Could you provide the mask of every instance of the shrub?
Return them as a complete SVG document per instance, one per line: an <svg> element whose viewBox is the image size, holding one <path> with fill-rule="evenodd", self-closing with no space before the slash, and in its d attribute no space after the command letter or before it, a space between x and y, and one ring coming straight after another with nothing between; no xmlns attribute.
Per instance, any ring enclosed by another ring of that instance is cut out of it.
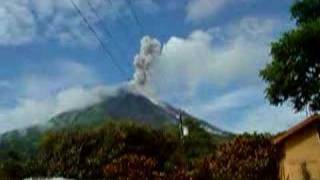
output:
<svg viewBox="0 0 320 180"><path fill-rule="evenodd" d="M147 157L143 155L131 154L126 154L117 159L116 159L109 164L105 166L104 171L107 177L114 179L128 179L126 178L133 179L150 179L153 177L153 173L155 173L155 169L157 165L157 161L153 158Z"/></svg>
<svg viewBox="0 0 320 180"><path fill-rule="evenodd" d="M84 130L76 130L48 133L44 139L40 147L40 152L37 158L37 162L41 164L46 171L42 176L62 176L68 178L86 179L88 178L93 179L104 177L105 166L111 163L122 162L126 160L126 158L138 158L135 156L125 156L129 154L139 154L144 155L140 158L153 157L157 162L157 168L162 171L167 167L173 167L175 158L172 157L178 146L178 139L175 135L159 129L153 129L147 126L126 122L128 123L109 123L100 128ZM118 159L121 157L125 159Z"/></svg>
<svg viewBox="0 0 320 180"><path fill-rule="evenodd" d="M159 180L163 179L188 180L192 179L187 170L181 168L175 167L169 171L163 171L163 169L159 167L158 161L154 158L136 154L127 154L115 160L109 164L105 166L104 170L106 178L115 179L133 179L131 180L139 179L143 180L148 179L159 179Z"/></svg>
<svg viewBox="0 0 320 180"><path fill-rule="evenodd" d="M253 134L255 135L242 135L237 137L230 142L219 146L216 153L212 156L205 159L198 169L197 176L199 179L205 177L209 177L213 179L244 180L242 179L251 180L267 180L271 180L278 179L278 167L279 153L276 147L272 145L269 139L262 135Z"/></svg>
<svg viewBox="0 0 320 180"><path fill-rule="evenodd" d="M182 148L187 160L188 160L188 164L192 167L195 162L197 159L205 157L211 154L215 151L216 147L219 142L215 139L213 135L209 133L204 129L201 126L200 122L192 119L187 119L185 120L184 121L184 126L188 127L189 133L187 136L183 137L183 144ZM217 138L220 135L216 135Z"/></svg>
<svg viewBox="0 0 320 180"><path fill-rule="evenodd" d="M77 179L159 179L159 180L170 179L185 180L196 179L256 180L277 179L278 171L278 154L277 150L271 143L267 137L263 135L242 135L225 144L217 145L216 139L212 138L212 135L202 129L198 123L191 120L186 120L184 125L189 128L189 135L180 139L177 126L171 126L167 129L154 129L147 126L129 122L119 123L110 122L100 128L64 130L48 132L43 138L38 151L38 155L34 158L25 159L24 157L14 152L8 152L8 162L0 162L0 178L6 178L45 177L53 177L57 176L61 177Z"/></svg>

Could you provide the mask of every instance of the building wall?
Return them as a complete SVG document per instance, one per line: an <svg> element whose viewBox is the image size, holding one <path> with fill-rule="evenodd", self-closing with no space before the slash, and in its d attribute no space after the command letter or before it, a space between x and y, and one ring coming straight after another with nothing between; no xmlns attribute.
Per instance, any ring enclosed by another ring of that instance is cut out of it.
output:
<svg viewBox="0 0 320 180"><path fill-rule="evenodd" d="M280 175L282 180L302 180L307 179L308 176L310 180L320 180L320 140L315 126L313 126L304 129L288 138L285 142L283 147L284 152L284 156L281 162Z"/></svg>

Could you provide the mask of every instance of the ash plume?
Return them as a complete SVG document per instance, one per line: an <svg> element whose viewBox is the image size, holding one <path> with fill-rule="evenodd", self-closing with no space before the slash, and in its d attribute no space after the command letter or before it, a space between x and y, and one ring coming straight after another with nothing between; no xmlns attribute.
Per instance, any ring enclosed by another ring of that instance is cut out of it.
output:
<svg viewBox="0 0 320 180"><path fill-rule="evenodd" d="M139 54L136 55L134 59L134 65L135 71L133 77L132 82L135 87L139 89L143 89L150 79L152 66L157 59L158 59L161 54L161 43L156 39L152 38L148 36L144 36L141 41L141 45Z"/></svg>

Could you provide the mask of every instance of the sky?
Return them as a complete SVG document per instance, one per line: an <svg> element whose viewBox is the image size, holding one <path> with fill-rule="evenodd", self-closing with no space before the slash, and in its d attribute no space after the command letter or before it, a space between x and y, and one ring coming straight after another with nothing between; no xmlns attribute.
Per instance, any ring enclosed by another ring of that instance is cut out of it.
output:
<svg viewBox="0 0 320 180"><path fill-rule="evenodd" d="M142 52L143 40L147 36L161 46L157 55L148 68L150 75L146 88L156 98L178 107L223 129L234 132L268 132L275 133L286 129L304 118L305 113L295 113L289 103L279 107L272 106L265 100L264 90L266 85L258 76L260 70L270 61L270 43L280 37L282 33L294 27L289 11L292 0L89 0L73 0L104 45L104 49L73 6L70 0L1 0L0 11L0 133L18 128L22 128L40 123L44 123L51 117L59 113L73 109L82 108L100 101L103 95L114 92L116 88L131 81L135 73L134 59L136 55Z"/></svg>

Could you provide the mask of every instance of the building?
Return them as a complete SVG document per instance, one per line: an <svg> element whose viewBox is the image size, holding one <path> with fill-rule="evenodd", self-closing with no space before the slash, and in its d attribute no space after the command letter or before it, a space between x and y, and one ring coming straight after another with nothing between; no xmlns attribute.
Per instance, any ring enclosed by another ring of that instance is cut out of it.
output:
<svg viewBox="0 0 320 180"><path fill-rule="evenodd" d="M288 131L274 139L274 143L280 147L282 151L282 158L280 162L280 180L320 180L320 115L313 115L295 126L289 129Z"/></svg>

